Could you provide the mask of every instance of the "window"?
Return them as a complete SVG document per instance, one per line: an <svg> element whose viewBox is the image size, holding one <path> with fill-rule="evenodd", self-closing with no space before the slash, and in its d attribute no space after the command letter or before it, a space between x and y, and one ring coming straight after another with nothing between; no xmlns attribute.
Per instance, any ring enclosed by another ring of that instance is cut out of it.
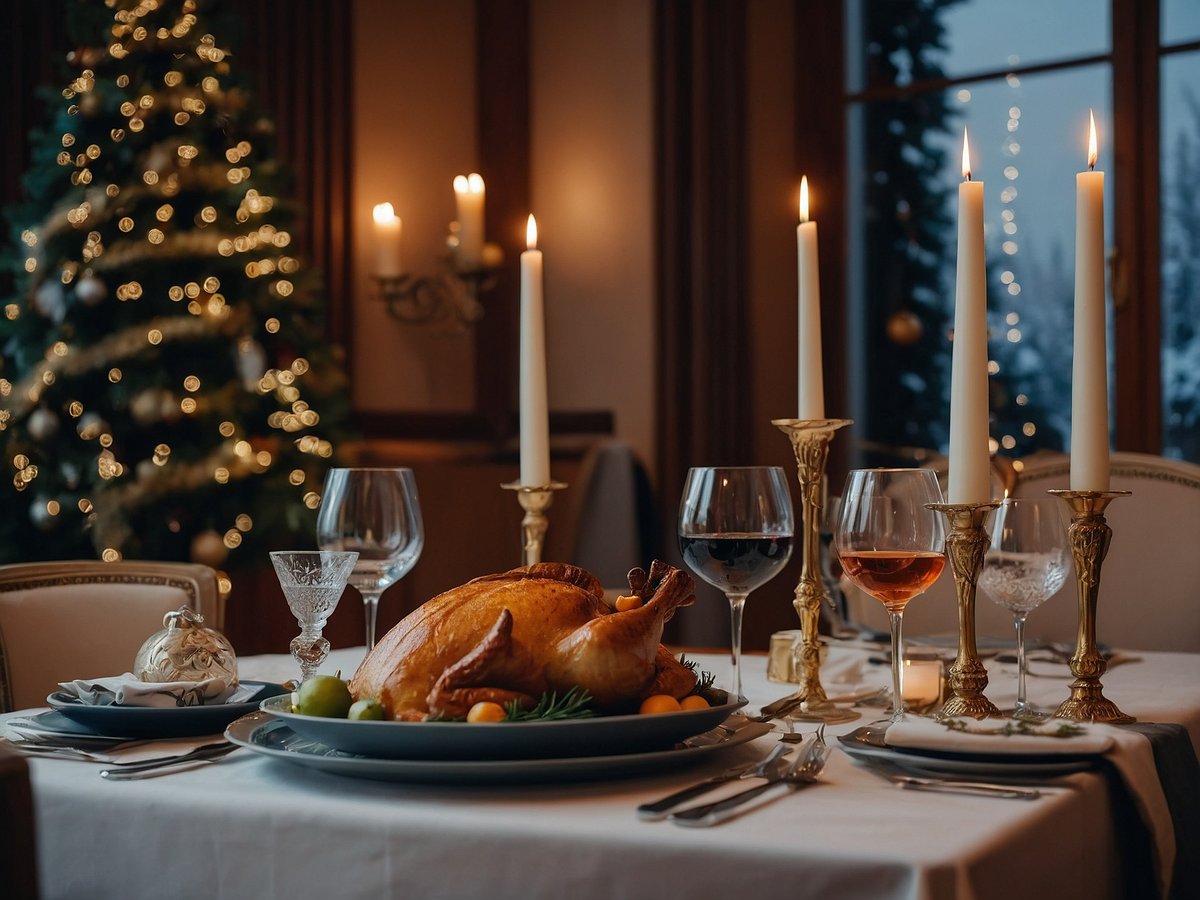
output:
<svg viewBox="0 0 1200 900"><path fill-rule="evenodd" d="M1102 151L1096 168L1106 171L1106 236L1114 251L1110 285L1110 386L1117 447L1200 460L1200 192L1194 172L1200 171L1200 8L1187 0L1163 0L1160 21L1158 3L1121 0L848 0L845 4L848 245L850 388L871 463L912 456L915 448L945 452L948 437L948 398L954 292L956 192L964 127L970 134L973 177L986 183L992 434L1000 452L1012 456L1069 447L1074 248L1074 174L1085 166L1088 109L1095 111ZM1161 142L1157 89L1161 64Z"/></svg>

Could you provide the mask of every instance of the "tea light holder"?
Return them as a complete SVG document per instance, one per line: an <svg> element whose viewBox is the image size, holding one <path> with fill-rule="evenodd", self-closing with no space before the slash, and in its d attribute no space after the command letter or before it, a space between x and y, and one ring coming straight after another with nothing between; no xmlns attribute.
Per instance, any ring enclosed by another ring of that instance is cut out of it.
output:
<svg viewBox="0 0 1200 900"><path fill-rule="evenodd" d="M957 602L959 631L957 656L949 671L948 686L954 694L944 704L942 713L944 717L968 716L978 719L1000 715L1000 710L982 694L988 683L987 671L978 655L976 640L975 609L978 577L991 540L983 524L991 511L999 506L998 502L991 501L983 503L955 504L941 503L927 504L927 508L945 514L949 527L945 550L953 572Z"/></svg>
<svg viewBox="0 0 1200 900"><path fill-rule="evenodd" d="M1107 662L1098 650L1096 635L1096 619L1102 564L1110 544L1112 529L1107 524L1104 511L1112 500L1132 493L1128 491L1088 491L1052 490L1047 492L1062 499L1070 507L1071 521L1068 532L1077 580L1078 600L1078 626L1076 647L1070 662L1070 671L1075 678L1070 687L1070 697L1059 706L1053 716L1073 720L1125 724L1136 721L1135 717L1125 714L1111 701L1104 697L1101 679L1107 668Z"/></svg>
<svg viewBox="0 0 1200 900"><path fill-rule="evenodd" d="M568 485L562 482L553 481L545 485L526 485L516 482L501 484L502 489L516 491L518 501L525 514L522 520L522 565L528 567L541 562L545 537L548 527L548 519L546 512L553 501L553 492L565 489Z"/></svg>
<svg viewBox="0 0 1200 900"><path fill-rule="evenodd" d="M820 681L821 642L818 629L821 604L831 602L820 569L820 528L824 507L823 483L828 456L829 444L838 430L853 423L850 419L776 419L771 422L789 437L796 458L801 504L802 565L793 605L800 619L801 634L794 647L795 659L794 669L799 688L797 696L805 696L805 708L816 715L824 707L829 707L831 715L836 714Z"/></svg>
<svg viewBox="0 0 1200 900"><path fill-rule="evenodd" d="M929 709L940 704L943 696L942 677L942 662L938 659L905 658L903 662L901 681L902 689L902 697L906 706L910 705L918 709Z"/></svg>

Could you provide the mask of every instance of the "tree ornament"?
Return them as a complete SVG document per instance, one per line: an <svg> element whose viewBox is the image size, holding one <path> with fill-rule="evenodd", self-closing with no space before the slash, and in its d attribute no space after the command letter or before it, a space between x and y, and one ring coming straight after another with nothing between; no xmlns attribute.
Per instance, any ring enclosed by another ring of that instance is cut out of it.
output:
<svg viewBox="0 0 1200 900"><path fill-rule="evenodd" d="M156 388L148 388L134 395L129 404L129 411L134 420L140 425L149 425L161 419L162 401L161 396L163 392Z"/></svg>
<svg viewBox="0 0 1200 900"><path fill-rule="evenodd" d="M33 501L30 508L29 515L31 521L39 530L48 531L56 524L57 516L51 514L49 510L47 497L43 496L36 496Z"/></svg>
<svg viewBox="0 0 1200 900"><path fill-rule="evenodd" d="M27 426L30 436L40 443L48 442L56 435L59 425L58 416L53 412L45 408L38 408L30 414Z"/></svg>
<svg viewBox="0 0 1200 900"><path fill-rule="evenodd" d="M107 287L103 281L89 270L76 284L75 293L78 300L86 306L93 307L101 303L108 295Z"/></svg>
<svg viewBox="0 0 1200 900"><path fill-rule="evenodd" d="M228 555L228 551L224 544L222 537L214 530L209 529L198 534L193 538L190 548L190 556L193 562L216 568L224 563Z"/></svg>
<svg viewBox="0 0 1200 900"><path fill-rule="evenodd" d="M65 299L61 282L56 279L47 279L36 290L33 300L33 307L40 314L56 323L61 323L65 315Z"/></svg>
<svg viewBox="0 0 1200 900"><path fill-rule="evenodd" d="M910 310L899 310L891 315L886 322L886 332L889 339L894 343L901 346L909 346L918 342L922 337L924 330L923 324L918 316Z"/></svg>
<svg viewBox="0 0 1200 900"><path fill-rule="evenodd" d="M267 368L267 358L265 350L259 342L251 338L244 338L238 343L236 362L237 371L245 390L252 392L256 390L259 382Z"/></svg>

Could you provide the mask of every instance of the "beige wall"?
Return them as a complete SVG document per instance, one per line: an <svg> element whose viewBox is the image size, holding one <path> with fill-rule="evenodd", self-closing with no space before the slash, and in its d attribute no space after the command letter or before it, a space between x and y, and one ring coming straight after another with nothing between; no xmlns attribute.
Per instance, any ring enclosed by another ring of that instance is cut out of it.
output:
<svg viewBox="0 0 1200 900"><path fill-rule="evenodd" d="M654 295L653 246L652 12L649 0L613 0L603 3L563 3L558 0L534 0L532 7L532 196L546 261L546 294L550 404L552 409L612 409L617 431L647 463L654 460L653 398Z"/></svg>
<svg viewBox="0 0 1200 900"><path fill-rule="evenodd" d="M470 335L434 335L427 327L402 324L392 319L374 296L370 278L372 206L390 201L403 221L403 264L412 273L432 274L441 268L449 222L456 216L452 178L476 169L474 7L468 0L355 0L354 220L359 268L354 304L354 336L347 353L355 408L364 411L466 411L473 404L474 360Z"/></svg>
<svg viewBox="0 0 1200 900"><path fill-rule="evenodd" d="M653 286L651 6L649 0L621 0L600 4L533 0L531 18L531 178L533 205L546 262L547 346L551 409L563 411L609 409L615 413L617 432L647 461L653 460ZM455 215L451 177L475 168L474 4L468 0L356 0L355 221L361 270L355 302L355 332L350 355L355 407L365 411L464 410L472 408L473 360L471 335L448 337L393 321L372 297L369 278L371 206L390 200L403 220L404 262L414 272L431 272L439 267L447 224Z"/></svg>

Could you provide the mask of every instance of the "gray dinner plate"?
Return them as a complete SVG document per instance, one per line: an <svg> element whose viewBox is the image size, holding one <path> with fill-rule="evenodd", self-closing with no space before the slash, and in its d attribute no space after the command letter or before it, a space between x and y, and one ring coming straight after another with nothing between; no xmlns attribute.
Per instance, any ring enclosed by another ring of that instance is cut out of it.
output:
<svg viewBox="0 0 1200 900"><path fill-rule="evenodd" d="M364 757L337 750L297 734L287 722L257 711L236 721L224 732L227 739L258 754L299 766L345 776L377 780L437 784L509 784L586 781L635 776L697 763L716 753L744 744L770 731L770 723L749 723L717 742L679 745L647 752L558 758L445 760L439 759L395 759Z"/></svg>
<svg viewBox="0 0 1200 900"><path fill-rule="evenodd" d="M483 760L584 757L647 752L668 749L683 740L716 727L747 701L701 709L659 714L606 716L578 719L494 723L373 721L326 718L292 713L290 696L279 696L262 701L260 709L282 720L299 736L348 753L377 758L443 760Z"/></svg>
<svg viewBox="0 0 1200 900"><path fill-rule="evenodd" d="M277 684L243 680L242 685L257 685L258 689L252 697L244 702L177 707L147 707L86 704L63 692L52 693L46 702L57 712L97 734L133 738L163 738L218 734L233 720L255 710L264 699L282 694L290 703L290 691Z"/></svg>

